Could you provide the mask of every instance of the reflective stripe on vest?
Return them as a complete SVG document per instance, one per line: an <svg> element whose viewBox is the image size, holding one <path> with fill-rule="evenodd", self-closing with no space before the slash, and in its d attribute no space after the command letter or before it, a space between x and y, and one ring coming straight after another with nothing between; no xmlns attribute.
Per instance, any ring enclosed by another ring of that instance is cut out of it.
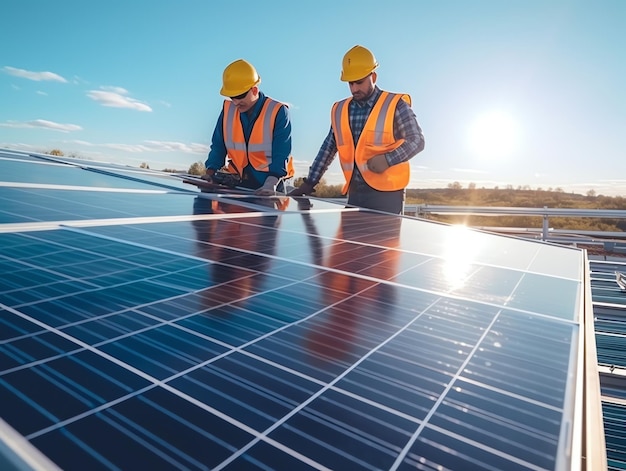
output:
<svg viewBox="0 0 626 471"><path fill-rule="evenodd" d="M338 149L351 143L352 143L352 134L348 123L344 123L342 116L344 109L347 115L348 111L349 103L352 99L347 99L334 104L332 122L335 134L336 142ZM340 164L344 174L348 173L351 175L354 163L353 160L341 159L340 157ZM347 130L343 128L347 126Z"/></svg>
<svg viewBox="0 0 626 471"><path fill-rule="evenodd" d="M240 123L238 109L229 101L225 101L224 108L224 122L223 126L224 130L224 142L227 149L241 150L246 151L246 145L245 140L242 142L235 141L234 134L234 127L233 123L238 122ZM234 121L236 117L238 121Z"/></svg>

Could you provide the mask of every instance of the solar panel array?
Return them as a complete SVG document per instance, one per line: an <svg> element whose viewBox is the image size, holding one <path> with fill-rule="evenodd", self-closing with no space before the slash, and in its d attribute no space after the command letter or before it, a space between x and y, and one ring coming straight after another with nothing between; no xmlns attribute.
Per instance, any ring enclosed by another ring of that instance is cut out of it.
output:
<svg viewBox="0 0 626 471"><path fill-rule="evenodd" d="M580 250L501 236L416 219L366 211L316 199L201 193L177 176L3 150L0 159L0 418L60 469L156 469L515 470L569 469L575 453L576 410L584 256Z"/></svg>
<svg viewBox="0 0 626 471"><path fill-rule="evenodd" d="M590 261L592 295L595 324L595 337L597 348L597 357L600 370L600 382L602 397L602 406L606 445L608 471L626 470L626 354L626 291L616 283L616 273L626 273L626 259L622 256L597 256Z"/></svg>

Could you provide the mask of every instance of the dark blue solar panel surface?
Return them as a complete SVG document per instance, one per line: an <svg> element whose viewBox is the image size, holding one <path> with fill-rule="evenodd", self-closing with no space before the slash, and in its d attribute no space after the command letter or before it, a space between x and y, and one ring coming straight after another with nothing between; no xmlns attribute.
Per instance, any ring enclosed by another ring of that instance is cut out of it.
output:
<svg viewBox="0 0 626 471"><path fill-rule="evenodd" d="M315 200L310 211L292 197L287 210L273 198L238 198L187 191L145 192L104 192L54 188L21 188L1 186L0 265L0 417L62 469L379 469L546 470L567 469L572 437L583 254L578 250L503 237L418 220L353 210Z"/></svg>
<svg viewBox="0 0 626 471"><path fill-rule="evenodd" d="M607 436L607 458L609 471L626 470L626 439L624 435L624 417L626 417L626 404L615 404L603 403L603 412L605 432Z"/></svg>
<svg viewBox="0 0 626 471"><path fill-rule="evenodd" d="M590 262L591 278L591 287L594 302L593 306L598 363L601 369L600 382L602 397L602 406L608 467L609 471L626 470L626 377L624 373L626 366L626 298L626 293L616 282L616 273L626 273L626 261L623 256L614 256L597 257Z"/></svg>

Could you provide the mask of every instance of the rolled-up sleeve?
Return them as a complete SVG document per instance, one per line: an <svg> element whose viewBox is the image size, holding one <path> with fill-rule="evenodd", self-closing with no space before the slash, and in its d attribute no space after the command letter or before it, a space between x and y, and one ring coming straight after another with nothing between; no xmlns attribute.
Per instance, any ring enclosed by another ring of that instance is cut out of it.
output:
<svg viewBox="0 0 626 471"><path fill-rule="evenodd" d="M319 182L322 177L335 158L337 153L337 147L332 125L330 130L320 148L317 155L309 169L308 178L309 182L315 185Z"/></svg>

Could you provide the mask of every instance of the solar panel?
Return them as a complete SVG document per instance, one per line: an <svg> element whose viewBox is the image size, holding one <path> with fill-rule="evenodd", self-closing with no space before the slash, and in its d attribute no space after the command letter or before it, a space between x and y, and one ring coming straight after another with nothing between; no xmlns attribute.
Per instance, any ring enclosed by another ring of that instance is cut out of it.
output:
<svg viewBox="0 0 626 471"><path fill-rule="evenodd" d="M577 421L576 402L580 365L583 251L490 234L417 219L364 211L316 199L205 194L169 175L116 175L117 168L101 173L65 164L57 165L54 187L38 172L44 167L33 158L0 153L0 168L18 166L32 186L13 178L0 185L0 392L0 417L25 441L62 469L385 469L540 470L569 469L575 457Z"/></svg>

